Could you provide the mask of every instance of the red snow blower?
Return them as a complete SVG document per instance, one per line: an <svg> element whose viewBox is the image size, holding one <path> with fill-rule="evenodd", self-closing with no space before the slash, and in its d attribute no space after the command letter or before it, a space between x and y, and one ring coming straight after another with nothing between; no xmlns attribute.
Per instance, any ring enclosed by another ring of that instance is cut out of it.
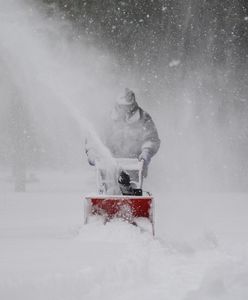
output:
<svg viewBox="0 0 248 300"><path fill-rule="evenodd" d="M118 180L120 193L117 195L108 195L108 187L109 183L107 179L104 175L104 170L96 166L97 187L98 193L97 195L91 195L85 197L84 207L85 217L84 223L87 224L92 216L101 216L103 219L103 223L105 224L113 219L118 218L136 226L138 226L142 229L147 228L147 223L149 223L153 235L155 235L154 220L154 200L149 192L143 192L142 188L143 182L143 161L139 161L136 159L116 159L119 171L119 176Z"/></svg>

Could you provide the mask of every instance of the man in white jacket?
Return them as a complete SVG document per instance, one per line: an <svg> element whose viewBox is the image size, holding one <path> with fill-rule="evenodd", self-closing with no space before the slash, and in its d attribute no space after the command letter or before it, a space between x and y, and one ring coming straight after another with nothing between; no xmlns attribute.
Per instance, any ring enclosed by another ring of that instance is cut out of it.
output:
<svg viewBox="0 0 248 300"><path fill-rule="evenodd" d="M147 175L148 166L152 158L157 152L160 146L160 141L156 127L150 115L141 108L139 106L136 101L135 93L131 89L126 88L123 95L117 99L115 106L111 114L110 120L106 126L104 131L104 135L102 138L103 143L109 150L114 158L137 158L144 161L144 165L143 176L146 177ZM96 160L95 151L94 147L86 140L86 153L88 157L89 164L94 165Z"/></svg>

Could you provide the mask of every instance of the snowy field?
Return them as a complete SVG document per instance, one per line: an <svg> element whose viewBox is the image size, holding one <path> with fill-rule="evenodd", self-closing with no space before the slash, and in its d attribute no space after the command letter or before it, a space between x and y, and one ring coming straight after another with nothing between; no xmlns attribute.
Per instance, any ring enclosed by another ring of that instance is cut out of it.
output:
<svg viewBox="0 0 248 300"><path fill-rule="evenodd" d="M156 235L155 240L149 233L143 232L131 225L118 221L103 225L97 219L87 225L83 225L83 195L93 189L93 173L87 182L81 173L71 175L51 173L38 175L40 181L29 185L25 194L11 193L11 183L2 175L1 179L0 216L0 299L7 300L50 299L54 300L95 299L139 299L148 300L152 299L189 300L243 300L248 299L248 226L247 216L248 206L247 195L236 194L220 195L213 194L205 195L179 195L158 193L154 195L156 200Z"/></svg>

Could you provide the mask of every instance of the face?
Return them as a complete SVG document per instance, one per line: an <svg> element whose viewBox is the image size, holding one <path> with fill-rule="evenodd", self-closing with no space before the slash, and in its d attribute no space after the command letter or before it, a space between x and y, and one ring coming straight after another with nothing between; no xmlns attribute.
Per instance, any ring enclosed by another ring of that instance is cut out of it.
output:
<svg viewBox="0 0 248 300"><path fill-rule="evenodd" d="M134 96L132 92L129 92L124 95L126 96L124 96L127 102L128 103L132 103L134 99L133 98Z"/></svg>
<svg viewBox="0 0 248 300"><path fill-rule="evenodd" d="M128 118L131 117L136 110L137 105L134 103L130 104L118 104L116 107L117 110L120 116L120 117L124 118Z"/></svg>
<svg viewBox="0 0 248 300"><path fill-rule="evenodd" d="M120 105L119 103L118 107L118 111L120 112L124 112L122 113L126 114L130 113L132 109L132 105L125 105L127 104Z"/></svg>

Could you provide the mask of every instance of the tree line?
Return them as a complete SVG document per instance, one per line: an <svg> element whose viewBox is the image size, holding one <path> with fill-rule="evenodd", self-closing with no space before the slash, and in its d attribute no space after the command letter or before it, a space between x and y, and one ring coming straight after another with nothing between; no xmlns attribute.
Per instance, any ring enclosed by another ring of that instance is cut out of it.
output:
<svg viewBox="0 0 248 300"><path fill-rule="evenodd" d="M111 0L41 0L52 7L57 7L63 12L63 16L73 21L79 29L98 43L102 43L118 56L120 62L124 65L128 64L143 71L152 73L156 76L164 76L167 71L166 67L162 72L160 65L169 66L172 61L180 61L180 72L186 72L189 68L202 66L203 63L216 68L228 68L233 74L247 77L246 71L248 63L247 51L248 47L248 2L244 0L155 0L147 1L119 0L115 1Z"/></svg>

